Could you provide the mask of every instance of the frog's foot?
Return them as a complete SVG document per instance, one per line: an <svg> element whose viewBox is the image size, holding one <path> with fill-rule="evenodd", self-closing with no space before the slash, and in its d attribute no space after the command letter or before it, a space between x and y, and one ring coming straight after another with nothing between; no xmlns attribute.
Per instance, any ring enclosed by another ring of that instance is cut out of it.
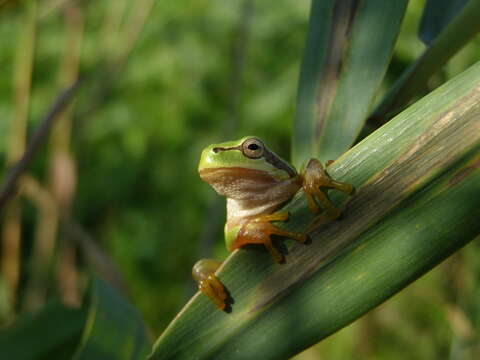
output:
<svg viewBox="0 0 480 360"><path fill-rule="evenodd" d="M285 212L266 215L261 215L249 221L242 226L238 233L234 244L233 245L233 249L241 247L248 244L263 244L270 253L275 261L279 263L284 262L284 256L273 244L270 235L277 235L287 237L303 243L307 240L307 235L303 233L293 232L281 229L270 223L272 221L284 221L288 220L289 214Z"/></svg>
<svg viewBox="0 0 480 360"><path fill-rule="evenodd" d="M225 309L228 296L223 285L214 273L218 268L222 262L210 259L200 259L194 266L192 270L192 275L198 285L199 290L210 298L215 305L221 310Z"/></svg>
<svg viewBox="0 0 480 360"><path fill-rule="evenodd" d="M337 219L341 214L340 210L336 208L328 198L326 194L322 189L336 189L348 194L352 193L354 189L352 185L333 180L325 171L321 163L316 159L310 159L303 174L303 187L307 200L310 211L317 214L320 210L317 201L320 203L321 207L326 210L326 214L320 218L324 221Z"/></svg>

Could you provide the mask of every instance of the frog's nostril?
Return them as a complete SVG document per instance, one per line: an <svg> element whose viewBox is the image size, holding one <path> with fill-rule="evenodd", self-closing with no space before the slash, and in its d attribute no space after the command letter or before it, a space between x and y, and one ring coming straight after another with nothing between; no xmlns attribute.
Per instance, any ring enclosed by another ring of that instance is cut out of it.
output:
<svg viewBox="0 0 480 360"><path fill-rule="evenodd" d="M218 147L216 147L211 150L215 153L218 153L221 149Z"/></svg>

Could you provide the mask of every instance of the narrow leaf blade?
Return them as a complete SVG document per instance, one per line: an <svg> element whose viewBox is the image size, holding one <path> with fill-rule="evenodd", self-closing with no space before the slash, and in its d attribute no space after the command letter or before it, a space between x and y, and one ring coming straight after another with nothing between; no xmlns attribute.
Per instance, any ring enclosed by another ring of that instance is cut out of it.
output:
<svg viewBox="0 0 480 360"><path fill-rule="evenodd" d="M395 1L369 0L359 2L347 0L339 1L312 1L309 27L301 71L297 100L297 107L293 143L293 162L299 168L309 157L316 157L324 161L335 159L348 149L357 137L367 116L376 93L386 71L406 8L407 0Z"/></svg>
<svg viewBox="0 0 480 360"><path fill-rule="evenodd" d="M424 9L419 30L419 38L429 47L439 34L460 11L466 4L470 0L428 0Z"/></svg>
<svg viewBox="0 0 480 360"><path fill-rule="evenodd" d="M419 95L427 89L427 84L432 75L438 71L464 46L480 31L480 23L478 20L478 14L480 14L480 0L471 0L462 8L458 15L454 17L438 35L433 42L417 60L405 70L401 76L388 91L374 111L371 117L377 120L383 121L388 120L389 117L397 113Z"/></svg>

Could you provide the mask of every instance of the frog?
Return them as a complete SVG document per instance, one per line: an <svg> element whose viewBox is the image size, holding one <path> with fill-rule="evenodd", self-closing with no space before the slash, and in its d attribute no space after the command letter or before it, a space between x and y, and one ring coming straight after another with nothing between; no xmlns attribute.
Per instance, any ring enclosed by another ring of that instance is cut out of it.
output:
<svg viewBox="0 0 480 360"><path fill-rule="evenodd" d="M318 215L315 221L317 225L330 220L337 220L342 212L328 199L327 190L334 189L351 195L355 189L352 185L331 179L319 159L311 158L300 172L267 147L259 137L247 136L238 140L209 145L202 152L199 163L198 170L201 179L211 185L218 194L226 197L226 220L224 230L226 247L230 252L252 244L263 245L276 263L284 263L285 257L272 242L272 235L289 238L304 244L308 238L308 232L294 232L277 227L271 222L287 222L290 216L288 212L279 210L291 200L302 189L306 197L308 207L311 212ZM225 310L229 296L223 284L215 274L222 262L212 259L201 259L193 266L192 275L198 285L198 289L210 299L218 309Z"/></svg>

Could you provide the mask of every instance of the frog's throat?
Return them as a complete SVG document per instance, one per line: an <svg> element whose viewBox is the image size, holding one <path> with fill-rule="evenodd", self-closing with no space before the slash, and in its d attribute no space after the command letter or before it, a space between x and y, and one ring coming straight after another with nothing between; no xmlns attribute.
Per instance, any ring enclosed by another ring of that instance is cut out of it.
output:
<svg viewBox="0 0 480 360"><path fill-rule="evenodd" d="M285 191L291 192L291 186L295 187L295 192L300 186L298 183L298 178L279 178L266 171L239 167L225 167L223 168L212 168L200 170L200 177L214 188L217 193L231 199L240 200L255 200L261 202L267 196L282 196Z"/></svg>

